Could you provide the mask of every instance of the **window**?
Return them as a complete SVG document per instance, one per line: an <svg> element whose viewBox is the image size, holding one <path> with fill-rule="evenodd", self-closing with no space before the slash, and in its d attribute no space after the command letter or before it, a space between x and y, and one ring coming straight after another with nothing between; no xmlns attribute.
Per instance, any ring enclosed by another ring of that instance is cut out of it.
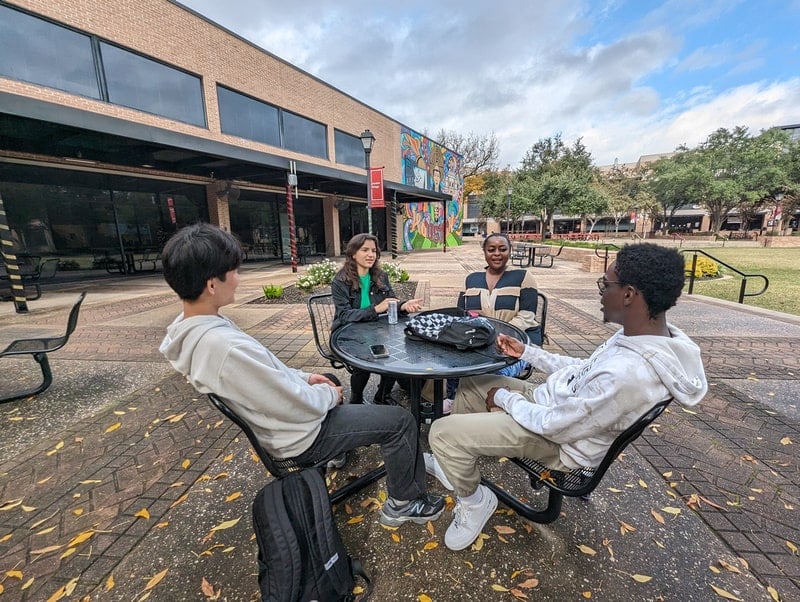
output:
<svg viewBox="0 0 800 602"><path fill-rule="evenodd" d="M93 98L101 98L93 60L90 37L10 8L0 5L0 75L15 79L42 85Z"/></svg>
<svg viewBox="0 0 800 602"><path fill-rule="evenodd" d="M217 92L222 132L278 147L280 146L279 120L277 108L228 89L217 85Z"/></svg>
<svg viewBox="0 0 800 602"><path fill-rule="evenodd" d="M282 110L283 121L284 147L290 150L326 159L328 159L326 133L326 126L295 114Z"/></svg>
<svg viewBox="0 0 800 602"><path fill-rule="evenodd" d="M361 168L366 168L365 157L365 153L362 142L359 137L351 135L339 130L334 130L334 137L336 162Z"/></svg>
<svg viewBox="0 0 800 602"><path fill-rule="evenodd" d="M200 78L101 41L100 47L108 92L108 100L113 103L137 109L202 127L206 126Z"/></svg>

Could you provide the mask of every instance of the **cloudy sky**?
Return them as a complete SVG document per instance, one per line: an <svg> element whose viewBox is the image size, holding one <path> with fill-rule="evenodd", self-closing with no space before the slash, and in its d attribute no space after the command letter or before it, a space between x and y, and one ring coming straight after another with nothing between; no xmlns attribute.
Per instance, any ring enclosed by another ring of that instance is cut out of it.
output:
<svg viewBox="0 0 800 602"><path fill-rule="evenodd" d="M500 143L500 166L517 167L525 153L537 140L560 133L567 143L581 137L598 165L636 161L641 155L672 151L679 144L697 145L718 127L748 126L753 134L773 125L800 124L800 0L669 0L662 2L647 0L443 0L391 2L356 0L296 0L290 3L273 0L181 0L186 6L415 130L435 135L442 128L465 133L495 133Z"/></svg>

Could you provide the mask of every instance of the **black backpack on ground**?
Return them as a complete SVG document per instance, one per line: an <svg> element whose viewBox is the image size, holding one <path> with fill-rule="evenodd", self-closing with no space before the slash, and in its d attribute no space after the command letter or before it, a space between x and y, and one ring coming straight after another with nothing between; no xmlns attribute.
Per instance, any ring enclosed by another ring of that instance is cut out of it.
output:
<svg viewBox="0 0 800 602"><path fill-rule="evenodd" d="M291 473L264 486L257 494L253 506L253 523L258 545L259 585L263 602L302 602L317 600L321 602L354 600L355 577L360 576L367 584L367 593L361 600L368 598L371 589L369 579L358 560L349 557L333 519L329 497L323 478L319 470L312 468Z"/></svg>

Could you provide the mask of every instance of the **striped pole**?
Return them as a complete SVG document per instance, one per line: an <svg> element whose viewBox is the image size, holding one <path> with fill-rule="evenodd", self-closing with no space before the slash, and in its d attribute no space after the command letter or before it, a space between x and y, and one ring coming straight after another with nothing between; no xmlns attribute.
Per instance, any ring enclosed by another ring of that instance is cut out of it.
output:
<svg viewBox="0 0 800 602"><path fill-rule="evenodd" d="M0 196L0 249L9 279L15 309L17 313L27 313L28 309L26 301L26 297L17 255L13 250L14 245L1 194Z"/></svg>
<svg viewBox="0 0 800 602"><path fill-rule="evenodd" d="M287 209L289 233L290 244L291 264L292 273L297 273L297 245L295 223L293 202L292 187L287 178L286 193Z"/></svg>
<svg viewBox="0 0 800 602"><path fill-rule="evenodd" d="M397 232L397 192L394 191L391 204L388 213L388 218L390 221L390 246L392 259L396 259L398 254L397 251L398 247Z"/></svg>

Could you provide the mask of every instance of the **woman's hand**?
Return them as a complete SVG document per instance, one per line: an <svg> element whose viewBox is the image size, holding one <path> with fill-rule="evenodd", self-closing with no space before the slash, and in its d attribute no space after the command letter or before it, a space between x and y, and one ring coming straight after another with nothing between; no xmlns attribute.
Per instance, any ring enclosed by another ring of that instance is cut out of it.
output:
<svg viewBox="0 0 800 602"><path fill-rule="evenodd" d="M504 354L513 357L520 358L525 349L525 345L520 341L515 338L502 334L498 334L496 344L498 350Z"/></svg>
<svg viewBox="0 0 800 602"><path fill-rule="evenodd" d="M419 312L422 308L422 299L410 299L405 302L401 305L399 309L407 313Z"/></svg>
<svg viewBox="0 0 800 602"><path fill-rule="evenodd" d="M397 299L391 298L387 298L382 301L378 303L374 306L374 309L377 314L381 314L388 311L388 304L390 300L398 301Z"/></svg>

